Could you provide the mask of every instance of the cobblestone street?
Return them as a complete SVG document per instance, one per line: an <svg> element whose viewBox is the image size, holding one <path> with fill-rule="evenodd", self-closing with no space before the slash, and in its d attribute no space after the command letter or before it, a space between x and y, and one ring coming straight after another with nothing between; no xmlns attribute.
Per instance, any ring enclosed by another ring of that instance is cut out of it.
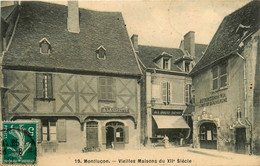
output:
<svg viewBox="0 0 260 166"><path fill-rule="evenodd" d="M216 166L221 165L225 165L232 166L230 165L242 166L246 165L251 166L255 166L259 165L260 161L260 156L252 156L230 153L224 152L220 152L213 150L201 150L193 149L186 147L177 147L175 148L170 148L166 149L162 148L151 149L131 150L120 150L116 151L110 150L102 152L79 153L77 154L52 155L48 155L38 158L39 165L44 165L45 162L55 161L55 165L75 165L79 166L84 165L108 165L106 166L115 165L121 165L126 166L130 165L134 166L139 165L148 166L181 165L185 166L192 165L198 165L196 166L206 165L207 166L212 165Z"/></svg>

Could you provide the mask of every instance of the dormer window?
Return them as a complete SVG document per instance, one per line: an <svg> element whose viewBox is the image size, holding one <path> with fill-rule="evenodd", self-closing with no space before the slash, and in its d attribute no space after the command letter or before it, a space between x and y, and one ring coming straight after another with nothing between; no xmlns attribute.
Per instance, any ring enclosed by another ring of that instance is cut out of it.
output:
<svg viewBox="0 0 260 166"><path fill-rule="evenodd" d="M185 72L190 72L190 62L185 61Z"/></svg>
<svg viewBox="0 0 260 166"><path fill-rule="evenodd" d="M163 62L163 69L169 69L169 59L165 59L164 57Z"/></svg>
<svg viewBox="0 0 260 166"><path fill-rule="evenodd" d="M106 50L101 44L101 46L97 48L96 52L97 54L97 58L100 59L106 59Z"/></svg>
<svg viewBox="0 0 260 166"><path fill-rule="evenodd" d="M43 54L50 54L51 52L51 45L49 41L45 38L44 38L39 41L40 53Z"/></svg>

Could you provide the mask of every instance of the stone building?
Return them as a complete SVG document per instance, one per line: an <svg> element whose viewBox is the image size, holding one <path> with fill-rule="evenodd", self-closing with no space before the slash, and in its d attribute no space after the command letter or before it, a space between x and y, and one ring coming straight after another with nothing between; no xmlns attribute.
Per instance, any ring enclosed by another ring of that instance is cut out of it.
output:
<svg viewBox="0 0 260 166"><path fill-rule="evenodd" d="M39 153L45 153L80 152L85 147L92 149L98 148L103 149L111 148L115 149L138 148L140 141L140 86L139 81L141 74L136 55L132 47L125 25L122 14L117 12L101 12L82 9L78 9L78 1L69 1L67 6L41 2L22 2L13 34L9 49L2 54L2 95L1 95L3 119L16 121L33 120L38 122L38 135Z"/></svg>
<svg viewBox="0 0 260 166"><path fill-rule="evenodd" d="M218 29L212 39L204 55L201 59L195 66L190 74L192 78L192 82L195 92L195 111L193 115L193 136L194 146L198 148L217 149L221 151L230 151L240 153L260 154L260 109L259 105L260 101L259 94L260 75L259 74L260 67L259 44L259 32L260 21L259 14L260 1L253 1L242 7L224 18Z"/></svg>
<svg viewBox="0 0 260 166"><path fill-rule="evenodd" d="M134 34L131 38L134 47L139 59L140 65L143 71L143 75L141 89L141 141L145 145L159 145L165 135L167 135L171 144L179 144L181 134L187 139L187 143L191 142L192 136L192 124L191 114L192 108L191 85L192 81L188 74L194 65L201 56L203 51L206 49L206 45L195 43L195 33L191 31L184 36L184 40L180 43L180 48L170 48L150 46L138 45L138 36Z"/></svg>

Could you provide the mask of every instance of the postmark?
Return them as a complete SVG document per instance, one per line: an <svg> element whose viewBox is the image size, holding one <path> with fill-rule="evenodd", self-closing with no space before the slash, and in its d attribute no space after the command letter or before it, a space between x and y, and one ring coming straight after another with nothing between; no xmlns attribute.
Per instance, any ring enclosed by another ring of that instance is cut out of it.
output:
<svg viewBox="0 0 260 166"><path fill-rule="evenodd" d="M24 122L26 121L20 122L21 121L16 122L12 122L6 121L8 122L2 122L2 164L15 165L37 164L37 122L32 121Z"/></svg>

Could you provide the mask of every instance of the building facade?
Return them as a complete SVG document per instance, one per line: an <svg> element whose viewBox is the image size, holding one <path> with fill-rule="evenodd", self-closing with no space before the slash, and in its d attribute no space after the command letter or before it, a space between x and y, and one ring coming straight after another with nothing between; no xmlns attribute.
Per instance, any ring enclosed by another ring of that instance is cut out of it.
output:
<svg viewBox="0 0 260 166"><path fill-rule="evenodd" d="M195 92L195 111L193 115L193 138L194 146L198 148L217 149L221 151L228 151L247 154L259 154L259 100L259 24L259 1L253 1L225 17L211 41L204 55L191 72L192 82Z"/></svg>
<svg viewBox="0 0 260 166"><path fill-rule="evenodd" d="M170 144L179 145L181 137L186 140L187 143L191 143L192 128L191 109L192 102L191 89L192 91L191 85L192 81L188 74L194 65L197 59L199 59L206 47L206 45L195 43L195 34L191 31L186 34L183 41L181 43L180 48L169 48L150 46L138 45L138 35L133 35L131 39L134 47L139 59L139 61L143 71L141 94L141 127L142 130L141 135L141 141L144 145L153 146L160 145L164 136L168 136Z"/></svg>
<svg viewBox="0 0 260 166"><path fill-rule="evenodd" d="M2 56L2 68L3 82L1 99L2 103L2 114L3 120L25 121L38 121L38 145L40 154L45 153L66 153L81 152L83 148L87 150L124 149L138 148L140 144L140 82L141 71L138 65L137 59L126 30L122 14L115 12L100 12L78 8L78 1L69 1L67 6L53 4L41 2L22 2L14 35L10 43L10 47Z"/></svg>

